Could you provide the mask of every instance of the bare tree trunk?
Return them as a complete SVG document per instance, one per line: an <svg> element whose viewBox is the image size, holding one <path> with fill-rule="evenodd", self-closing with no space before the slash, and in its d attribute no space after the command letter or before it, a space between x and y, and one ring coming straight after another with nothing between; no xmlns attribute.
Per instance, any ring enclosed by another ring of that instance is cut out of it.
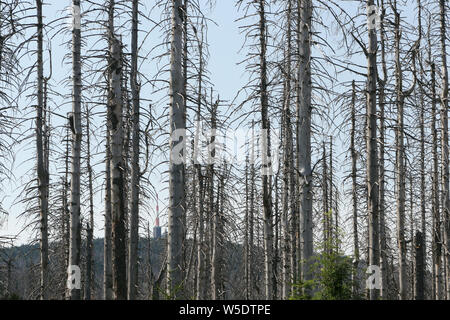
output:
<svg viewBox="0 0 450 320"><path fill-rule="evenodd" d="M44 91L43 87L44 83L43 68L43 32L42 9L42 0L36 0L37 14L37 101L36 134L37 167L40 219L40 299L44 300L48 298L48 181L48 174L44 160L44 153L43 132L45 124L45 118L43 117L44 99Z"/></svg>
<svg viewBox="0 0 450 320"><path fill-rule="evenodd" d="M285 81L283 114L284 118L283 124L284 128L283 178L282 213L283 244L282 257L283 261L282 268L282 299L289 299L292 284L294 280L290 265L292 255L290 242L296 238L291 239L290 221L290 217L293 217L292 211L294 208L290 207L289 199L292 199L293 188L291 190L291 171L294 169L290 167L292 156L292 135L290 119L291 117L290 111L291 93L291 57L292 51L291 38L292 34L291 30L292 6L292 1L288 0L287 17L287 32L286 34L287 48L285 55L286 62L285 71L286 77Z"/></svg>
<svg viewBox="0 0 450 320"><path fill-rule="evenodd" d="M424 289L425 281L425 272L424 257L425 251L422 233L419 231L417 231L414 239L415 247L415 300L424 300L424 296L425 288Z"/></svg>
<svg viewBox="0 0 450 320"><path fill-rule="evenodd" d="M432 97L431 106L431 121L432 143L433 170L432 179L432 239L433 271L433 295L434 299L439 300L441 296L441 281L440 277L441 273L441 238L440 234L441 224L440 219L439 178L438 132L436 126L437 113L436 110L436 92L435 69L435 64L431 63L431 92Z"/></svg>
<svg viewBox="0 0 450 320"><path fill-rule="evenodd" d="M140 120L140 115L139 86L137 78L138 68L138 54L137 50L138 36L138 0L133 0L132 7L132 28L131 51L131 76L130 78L131 86L133 114L132 123L132 150L131 195L130 226L130 234L128 268L128 299L132 300L136 299L138 280L138 253L139 231L139 202L140 180L140 168L139 164L140 148L140 128L139 124Z"/></svg>
<svg viewBox="0 0 450 320"><path fill-rule="evenodd" d="M355 146L356 120L356 112L355 108L356 98L356 91L355 82L353 79L352 83L351 122L351 130L350 145L352 164L352 199L353 221L353 236L354 248L353 252L354 256L353 285L353 292L354 296L359 296L359 281L358 277L359 255L359 248L358 225L358 209L357 186L357 156Z"/></svg>
<svg viewBox="0 0 450 320"><path fill-rule="evenodd" d="M172 0L172 28L171 51L170 90L170 153L171 151L169 174L169 190L170 196L169 211L168 234L168 267L167 265L168 295L172 298L176 298L180 289L181 289L183 276L182 264L183 250L183 224L185 212L185 168L184 164L185 152L185 137L181 137L175 132L179 130L183 131L182 136L186 127L186 116L185 103L183 93L183 48L182 44L183 36L183 21L184 17L182 0ZM179 148L178 144L181 144L181 154L175 154ZM181 156L181 161L175 161L174 157L178 158Z"/></svg>
<svg viewBox="0 0 450 320"><path fill-rule="evenodd" d="M196 201L196 205L198 218L198 228L199 232L198 234L197 257L197 271L196 278L197 276L196 299L198 300L202 300L206 299L207 292L206 275L206 252L207 248L205 245L205 234L204 203L205 194L204 179L198 157L199 141L201 126L202 95L203 73L203 28L201 34L201 39L198 45L199 57L198 91L197 100L196 127L194 145L194 166L196 171L198 186L198 192Z"/></svg>
<svg viewBox="0 0 450 320"><path fill-rule="evenodd" d="M112 252L112 219L111 196L111 162L110 139L109 128L109 124L107 125L106 144L106 165L105 172L106 176L105 183L105 206L104 247L104 297L105 300L113 300L113 295Z"/></svg>
<svg viewBox="0 0 450 320"><path fill-rule="evenodd" d="M267 62L266 59L266 27L265 4L265 0L259 0L259 28L260 62L260 94L262 141L262 193L263 209L264 231L264 247L265 251L264 256L265 274L265 298L268 300L273 298L272 278L273 272L273 234L271 180L271 172L270 132L270 126L268 116Z"/></svg>
<svg viewBox="0 0 450 320"><path fill-rule="evenodd" d="M217 194L217 200L214 212L213 247L212 260L211 291L213 300L219 300L223 299L223 276L222 272L223 266L222 254L223 246L223 202L224 196L223 192L224 184L224 172L226 172L226 165L224 171L220 174L218 183Z"/></svg>
<svg viewBox="0 0 450 320"><path fill-rule="evenodd" d="M440 39L441 49L442 71L442 83L441 106L441 136L442 170L442 202L444 226L444 235L443 239L445 244L445 259L446 267L445 271L446 295L446 299L450 301L450 217L450 203L449 164L449 147L448 124L448 72L447 65L446 42L446 0L439 0L440 10Z"/></svg>
<svg viewBox="0 0 450 320"><path fill-rule="evenodd" d="M378 166L377 143L377 131L376 116L377 101L376 97L377 91L377 35L375 29L369 29L369 43L367 51L368 70L367 79L367 95L366 99L367 103L366 130L367 166L368 209L369 221L369 265L379 265L379 232L378 209ZM379 293L378 289L370 289L370 299L374 300L378 299ZM367 5L369 9L374 6L374 0L368 0ZM368 12L369 16L373 12Z"/></svg>
<svg viewBox="0 0 450 320"><path fill-rule="evenodd" d="M254 279L254 266L253 262L254 244L254 210L255 196L254 192L255 180L255 166L254 168L255 155L254 151L255 151L254 144L255 140L254 131L254 122L252 122L252 131L250 151L250 158L248 161L248 178L246 182L248 198L248 205L246 217L246 259L245 263L246 267L246 291L245 293L247 301L254 298L254 290L255 286Z"/></svg>
<svg viewBox="0 0 450 320"><path fill-rule="evenodd" d="M300 233L302 256L302 275L304 282L313 279L312 269L313 241L312 200L312 179L311 156L311 116L312 112L311 99L312 82L311 79L311 48L312 26L312 0L298 1L298 39L299 59L297 93L297 164L299 175L299 191L300 205L298 209L300 218Z"/></svg>
<svg viewBox="0 0 450 320"><path fill-rule="evenodd" d="M329 241L330 240L329 233L330 226L329 223L329 217L328 219L330 208L329 210L328 182L328 168L326 150L325 141L323 141L322 146L322 166L323 170L322 175L322 203L323 209L322 207L323 215L323 238L324 252L329 253L330 244Z"/></svg>
<svg viewBox="0 0 450 320"><path fill-rule="evenodd" d="M114 30L114 0L110 0L109 5L109 47L109 82L108 105L108 117L110 141L110 150L111 154L110 161L111 193L112 258L113 280L113 289L114 299L119 300L127 300L126 241L125 208L125 186L123 154L124 137L123 132L123 107L122 84L122 76L121 43L116 37Z"/></svg>
<svg viewBox="0 0 450 320"><path fill-rule="evenodd" d="M246 158L245 175L245 195L246 203L244 221L245 225L244 240L244 270L245 292L245 299L249 301L250 295L250 281L249 258L250 253L249 240L249 213L250 209L249 198L249 169L250 165L249 161L249 157L247 154Z"/></svg>
<svg viewBox="0 0 450 320"><path fill-rule="evenodd" d="M426 155L425 144L425 106L424 97L425 93L422 83L419 83L420 105L420 151L420 188L421 220L421 228L423 248L423 256L422 254L423 261L421 261L422 265L425 269L427 265L427 255L425 254L427 251L426 220L426 168L425 159ZM418 26L419 39L418 43L420 47L420 44L422 35L422 9L421 0L417 0L418 12L418 20L419 28ZM424 282L422 288L423 292L426 292L426 282ZM424 299L424 294L422 294L422 299ZM425 75L422 73L421 78ZM417 293L417 287L416 289L416 295ZM420 50L419 46L418 50Z"/></svg>
<svg viewBox="0 0 450 320"><path fill-rule="evenodd" d="M219 281L218 272L219 267L218 252L220 244L218 240L219 223L218 202L219 201L218 197L215 205L214 200L214 166L213 164L215 160L215 144L217 125L217 104L213 104L211 110L211 124L212 134L211 141L212 147L211 154L210 167L211 191L209 195L209 209L211 216L212 223L211 234L212 232L211 241L211 276L210 281L211 295L211 299L215 300L218 299L219 292L218 291L218 285L216 281ZM217 184L218 194L220 190L220 183Z"/></svg>
<svg viewBox="0 0 450 320"><path fill-rule="evenodd" d="M93 246L94 217L94 204L93 179L93 175L91 163L90 140L90 113L89 108L87 103L86 105L86 135L87 139L86 144L87 151L86 156L88 175L89 201L89 219L87 231L87 245L86 270L85 299L90 301L92 294L92 290L94 283L94 275Z"/></svg>
<svg viewBox="0 0 450 320"><path fill-rule="evenodd" d="M71 198L70 213L70 239L69 260L70 266L75 266L80 267L81 224L80 221L80 171L81 149L82 134L81 119L81 59L80 55L81 47L81 31L77 22L80 18L80 0L73 0L73 9L74 15L73 19L74 23L72 29L72 56L73 72L72 79L73 90L72 113L69 119L71 124L72 138ZM75 288L68 290L68 298L72 300L79 300L81 297L80 289Z"/></svg>

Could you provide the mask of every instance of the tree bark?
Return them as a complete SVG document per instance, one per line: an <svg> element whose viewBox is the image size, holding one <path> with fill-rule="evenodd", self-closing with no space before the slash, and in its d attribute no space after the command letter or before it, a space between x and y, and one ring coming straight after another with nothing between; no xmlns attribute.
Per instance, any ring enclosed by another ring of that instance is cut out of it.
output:
<svg viewBox="0 0 450 320"><path fill-rule="evenodd" d="M37 16L37 102L36 135L37 169L39 200L40 222L40 290L39 295L42 300L48 299L48 186L49 182L48 173L46 169L44 158L44 153L43 132L45 124L45 118L43 117L44 95L44 91L43 86L44 82L43 69L43 34L42 1L36 0Z"/></svg>
<svg viewBox="0 0 450 320"><path fill-rule="evenodd" d="M137 77L138 69L138 51L137 47L138 43L138 0L133 0L132 7L132 28L131 51L131 74L130 79L132 99L132 150L131 187L130 231L128 269L128 299L132 300L136 299L138 282L138 253L139 231L139 204L140 182L140 168L139 164L140 152L140 115L139 86Z"/></svg>
<svg viewBox="0 0 450 320"><path fill-rule="evenodd" d="M264 229L264 260L265 270L264 274L265 278L265 296L268 301L273 298L272 278L273 272L273 222L271 184L271 167L270 136L270 126L268 116L268 87L267 83L266 36L266 25L265 0L259 0L259 35L260 57L260 92L262 147L262 193Z"/></svg>
<svg viewBox="0 0 450 320"><path fill-rule="evenodd" d="M442 82L441 105L441 129L442 177L442 204L444 224L444 233L443 240L445 244L445 262L446 266L445 271L446 295L446 299L450 301L450 219L450 187L449 150L448 119L448 72L447 65L446 42L446 0L439 0L440 12L440 41L441 49L442 71Z"/></svg>
<svg viewBox="0 0 450 320"><path fill-rule="evenodd" d="M299 175L299 200L300 232L302 259L302 276L304 281L313 280L312 267L313 245L312 197L312 179L311 156L311 117L312 113L311 96L312 87L311 72L311 53L312 21L312 0L303 0L298 2L298 42L299 58L297 92L297 164Z"/></svg>
<svg viewBox="0 0 450 320"><path fill-rule="evenodd" d="M179 135L174 134L176 130L180 130L184 131L186 127L186 113L183 92L183 21L184 17L182 0L172 0L172 28L171 51L170 84L170 150L171 152L169 174L169 192L170 194L168 228L168 260L167 273L168 295L172 298L177 298L179 291L183 285L182 283L183 275L182 265L183 249L183 224L185 212L185 137L179 140ZM174 161L176 146L181 143L182 148L181 153L182 159L178 162Z"/></svg>
<svg viewBox="0 0 450 320"><path fill-rule="evenodd" d="M379 265L379 247L378 194L378 166L377 143L377 125L376 120L377 98L376 99L377 90L377 34L375 29L369 29L369 43L367 51L368 70L367 77L367 95L366 99L367 103L366 128L367 168L368 211L369 219L369 265ZM378 300L379 293L378 289L370 289L369 294L371 300ZM368 9L374 6L374 0L367 0ZM368 12L369 16L373 12Z"/></svg>
<svg viewBox="0 0 450 320"><path fill-rule="evenodd" d="M80 19L80 0L73 0L72 4L74 13L72 32L72 64L73 72L72 77L73 93L71 121L72 137L72 152L71 183L70 218L70 238L69 261L70 266L76 266L80 267L81 224L80 221L80 171L81 149L82 134L81 119L81 59L80 55L81 47L81 31L76 21ZM80 289L74 289L68 290L68 298L72 300L79 300L81 297Z"/></svg>

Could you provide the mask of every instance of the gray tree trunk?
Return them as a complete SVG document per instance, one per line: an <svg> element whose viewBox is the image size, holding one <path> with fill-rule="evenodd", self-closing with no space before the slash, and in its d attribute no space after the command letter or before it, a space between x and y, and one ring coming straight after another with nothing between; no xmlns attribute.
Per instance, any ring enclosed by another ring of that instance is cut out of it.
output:
<svg viewBox="0 0 450 320"><path fill-rule="evenodd" d="M358 224L358 209L357 186L357 155L355 147L356 119L356 112L355 108L356 98L356 91L355 82L353 79L352 83L351 122L351 130L350 145L352 164L352 196L353 230L354 253L353 288L353 294L358 297L359 293L359 281L358 277L359 253L359 247Z"/></svg>
<svg viewBox="0 0 450 320"><path fill-rule="evenodd" d="M441 49L442 71L442 82L441 105L441 133L442 173L442 205L443 211L444 227L445 257L445 261L446 267L445 271L446 295L446 299L450 301L450 219L450 189L449 148L448 121L448 72L447 65L446 42L446 0L439 0L440 10L440 41Z"/></svg>
<svg viewBox="0 0 450 320"><path fill-rule="evenodd" d="M266 36L266 25L265 4L265 0L259 0L259 35L260 57L260 94L262 141L262 193L263 209L264 231L264 261L265 269L264 273L265 283L265 296L268 300L273 298L272 278L273 274L273 234L271 180L271 171L270 132L270 126L268 116L268 94L267 83Z"/></svg>
<svg viewBox="0 0 450 320"><path fill-rule="evenodd" d="M109 15L108 21L109 25L108 35L109 45L109 87L107 112L110 140L110 151L111 155L110 160L111 206L112 251L113 289L114 299L119 300L127 300L126 232L125 201L125 166L123 160L123 148L124 144L123 125L122 67L121 52L121 43L116 37L114 29L114 0L110 0L108 13Z"/></svg>
<svg viewBox="0 0 450 320"><path fill-rule="evenodd" d="M94 277L93 242L94 220L94 202L93 179L93 172L91 164L90 139L90 113L89 108L87 103L86 106L86 147L87 149L86 156L88 175L89 203L89 220L87 230L87 251L86 262L85 299L90 301L94 282Z"/></svg>
<svg viewBox="0 0 450 320"><path fill-rule="evenodd" d="M433 172L432 177L432 247L433 269L433 298L439 300L441 296L441 254L442 248L440 232L441 227L440 208L440 201L439 196L440 192L439 181L439 166L438 143L438 131L436 127L437 116L436 103L437 99L436 92L435 69L435 64L431 63L431 93L432 97L431 106L431 121L432 143Z"/></svg>
<svg viewBox="0 0 450 320"><path fill-rule="evenodd" d="M424 257L425 253L424 240L422 233L419 231L417 231L414 239L415 253L415 300L424 300L425 286L424 288L425 282L425 270Z"/></svg>
<svg viewBox="0 0 450 320"><path fill-rule="evenodd" d="M77 266L81 268L80 263L81 225L80 220L80 171L81 149L82 136L81 117L81 59L80 55L81 47L81 31L76 22L80 17L75 15L79 14L80 0L73 0L74 16L74 24L72 28L72 83L73 89L72 112L70 121L72 133L72 149L71 186L70 215L70 236L69 259L69 266ZM79 300L81 297L80 289L74 289L68 290L68 298L72 300Z"/></svg>
<svg viewBox="0 0 450 320"><path fill-rule="evenodd" d="M109 124L107 125L106 144L106 156L105 163L106 161L105 172L106 177L105 182L105 207L104 246L104 268L103 272L104 282L104 300L113 300L112 259L112 219L111 196L111 162L110 139L109 128ZM108 84L109 87L109 81Z"/></svg>
<svg viewBox="0 0 450 320"><path fill-rule="evenodd" d="M284 146L283 159L283 171L282 220L283 239L282 262L282 299L288 299L290 295L293 281L294 281L291 263L291 242L295 239L291 239L290 220L292 217L293 208L289 200L293 198L292 194L293 192L291 181L291 173L293 169L290 165L292 164L292 134L290 118L291 118L290 108L291 96L291 60L292 48L291 35L292 1L288 0L287 15L287 30L286 34L287 48L285 52L285 57L286 61L285 68L286 79L285 79L283 115L284 137L283 142Z"/></svg>
<svg viewBox="0 0 450 320"><path fill-rule="evenodd" d="M130 221L129 255L128 264L128 299L132 300L136 299L138 274L138 252L139 230L139 203L140 181L140 168L139 164L140 148L140 128L139 124L140 120L140 115L139 86L137 78L138 68L138 52L137 48L138 42L138 0L133 0L132 7L132 28L131 51L131 75L130 80L131 84L132 104L132 151L131 184L131 198Z"/></svg>
<svg viewBox="0 0 450 320"><path fill-rule="evenodd" d="M377 143L377 117L376 113L377 105L377 101L376 97L377 91L377 38L377 34L375 29L369 29L369 43L367 51L368 68L367 79L367 95L366 99L367 103L366 128L367 167L368 208L369 222L369 265L379 265L379 232L378 209L378 166ZM369 295L371 300L378 300L379 293L378 289L370 289ZM370 7L374 5L374 0L367 0L367 6ZM368 15L372 14L370 11Z"/></svg>
<svg viewBox="0 0 450 320"><path fill-rule="evenodd" d="M312 93L311 66L312 9L312 0L299 1L298 10L298 41L299 59L297 93L297 165L300 176L299 179L299 195L300 201L299 205L300 227L300 237L302 256L302 275L304 282L313 279L312 268L313 242L312 200L312 196L311 140L311 116L312 112L311 97Z"/></svg>
<svg viewBox="0 0 450 320"><path fill-rule="evenodd" d="M184 17L182 0L172 0L172 27L171 50L170 83L170 153L171 151L169 174L169 192L170 196L169 207L168 230L168 259L167 271L168 295L172 298L176 298L182 286L183 272L182 267L183 247L183 222L186 208L185 207L185 137L181 138L174 135L175 130L185 130L186 126L186 113L183 92L183 21ZM182 159L181 163L174 161L176 147L180 142L182 145Z"/></svg>
<svg viewBox="0 0 450 320"><path fill-rule="evenodd" d="M44 145L44 139L43 134L45 123L45 118L43 117L44 99L44 91L43 87L44 83L43 66L43 34L42 1L36 0L37 14L37 101L36 134L37 168L40 216L40 299L48 299L48 189L49 179L45 164Z"/></svg>

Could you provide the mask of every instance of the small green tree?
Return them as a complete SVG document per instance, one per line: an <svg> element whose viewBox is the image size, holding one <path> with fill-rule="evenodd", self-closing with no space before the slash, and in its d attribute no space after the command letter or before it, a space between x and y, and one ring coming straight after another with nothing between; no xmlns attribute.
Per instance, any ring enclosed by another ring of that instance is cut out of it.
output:
<svg viewBox="0 0 450 320"><path fill-rule="evenodd" d="M339 234L337 231L334 239L330 239L319 245L320 254L313 256L312 270L313 274L312 280L304 282L300 281L294 285L292 300L347 300L354 299L352 291L352 278L353 268L352 259L344 255L339 249Z"/></svg>

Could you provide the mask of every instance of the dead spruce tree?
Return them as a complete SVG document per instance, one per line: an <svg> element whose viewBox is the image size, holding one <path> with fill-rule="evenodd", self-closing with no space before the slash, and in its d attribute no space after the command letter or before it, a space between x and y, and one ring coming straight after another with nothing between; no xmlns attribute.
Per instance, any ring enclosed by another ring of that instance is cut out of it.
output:
<svg viewBox="0 0 450 320"><path fill-rule="evenodd" d="M109 43L108 66L109 88L107 109L110 146L110 157L111 209L112 252L113 289L114 299L121 300L125 300L127 296L126 263L126 237L125 214L125 179L124 174L123 151L124 138L123 133L123 107L122 84L122 44L115 33L114 18L115 8L115 4L114 0L110 0L108 10L108 39Z"/></svg>
<svg viewBox="0 0 450 320"><path fill-rule="evenodd" d="M138 252L139 230L139 206L140 170L139 162L140 156L140 129L139 125L140 117L140 108L139 93L140 89L138 81L138 16L139 8L138 10L139 0L133 0L132 7L132 28L131 51L131 73L130 80L132 99L132 145L131 192L130 225L129 257L128 262L128 300L134 300L136 295L138 276Z"/></svg>
<svg viewBox="0 0 450 320"><path fill-rule="evenodd" d="M297 28L298 54L299 60L297 74L297 146L296 150L297 154L298 185L299 189L300 242L302 253L302 273L303 281L307 281L313 279L312 269L313 241L312 200L312 178L311 155L311 128L312 106L311 92L312 88L311 71L312 17L312 0L298 1L297 12Z"/></svg>
<svg viewBox="0 0 450 320"><path fill-rule="evenodd" d="M70 233L69 262L68 277L71 279L74 267L80 268L81 225L80 218L80 170L81 148L82 135L81 120L81 88L82 84L81 79L81 56L80 4L80 0L73 0L72 7L73 12L72 29L72 83L73 87L72 112L69 117L69 121L72 135L72 150L71 152L72 158L70 196ZM72 300L79 300L81 296L80 288L73 287L68 289L68 298Z"/></svg>
<svg viewBox="0 0 450 320"><path fill-rule="evenodd" d="M367 179L368 205L367 203L369 218L369 264L379 266L379 241L378 200L378 165L377 142L377 117L376 113L377 107L377 49L378 45L376 28L369 28L368 32L369 36L369 43L366 51L367 65L367 89L366 126L367 170ZM374 0L367 0L367 8L368 20L373 16ZM372 288L370 291L370 300L376 300L379 295L378 289Z"/></svg>
<svg viewBox="0 0 450 320"><path fill-rule="evenodd" d="M448 73L447 64L446 41L446 32L447 28L446 21L446 0L439 0L440 16L440 40L441 52L442 74L441 110L441 134L442 182L442 196L443 220L444 224L443 231L443 239L445 251L445 263L446 269L444 270L446 291L446 299L450 301L450 216L450 192L449 145L448 122Z"/></svg>
<svg viewBox="0 0 450 320"><path fill-rule="evenodd" d="M43 30L44 26L43 21L42 4L42 0L36 0L37 20L37 81L37 97L36 136L37 170L39 197L40 223L40 298L44 300L48 298L48 256L48 193L49 175L46 169L44 150L45 149L43 132L45 125L45 119L43 116L44 100L43 49Z"/></svg>
<svg viewBox="0 0 450 320"><path fill-rule="evenodd" d="M170 142L169 194L168 248L167 275L167 294L172 298L176 298L183 285L182 281L183 277L182 263L183 227L182 225L185 213L185 149L186 141L184 136L186 125L185 95L183 96L183 42L183 21L185 17L182 0L172 0L171 5L171 25L172 29L171 33L170 54Z"/></svg>

